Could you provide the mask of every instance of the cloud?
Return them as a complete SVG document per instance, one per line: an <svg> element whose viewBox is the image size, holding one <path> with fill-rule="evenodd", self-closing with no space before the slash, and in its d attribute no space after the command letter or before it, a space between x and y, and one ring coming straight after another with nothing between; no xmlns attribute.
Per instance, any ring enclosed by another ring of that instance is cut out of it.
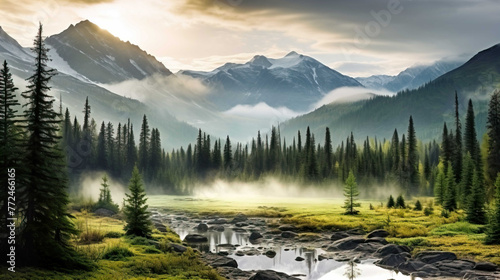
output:
<svg viewBox="0 0 500 280"><path fill-rule="evenodd" d="M320 101L313 105L313 110L327 104L336 103L344 103L355 102L363 100L366 100L379 95L384 96L391 96L395 94L395 93L389 91L368 89L360 87L342 87L334 90L325 95Z"/></svg>
<svg viewBox="0 0 500 280"><path fill-rule="evenodd" d="M247 118L264 120L268 120L272 123L286 120L294 117L300 114L286 107L280 107L274 108L263 102L253 105L237 105L222 113L230 116L234 116Z"/></svg>

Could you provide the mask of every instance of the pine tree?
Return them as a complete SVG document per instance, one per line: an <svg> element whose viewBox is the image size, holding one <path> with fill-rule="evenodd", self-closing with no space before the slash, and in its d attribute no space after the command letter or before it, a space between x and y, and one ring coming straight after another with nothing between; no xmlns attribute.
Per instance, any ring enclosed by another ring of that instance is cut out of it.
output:
<svg viewBox="0 0 500 280"><path fill-rule="evenodd" d="M464 156L463 165L463 169L461 173L460 188L459 199L461 207L467 208L468 200L471 194L473 183L473 178L475 171L474 163L469 152Z"/></svg>
<svg viewBox="0 0 500 280"><path fill-rule="evenodd" d="M359 197L359 192L357 186L356 179L352 171L353 170L351 170L345 183L344 191L344 195L346 199L343 208L347 209L346 210L346 214L352 215L360 213L359 212L359 211L354 208L356 207L360 207L360 203L356 203L358 195Z"/></svg>
<svg viewBox="0 0 500 280"><path fill-rule="evenodd" d="M446 176L444 171L444 167L439 169L437 177L434 188L434 193L436 204L443 205L445 198L447 185L446 184Z"/></svg>
<svg viewBox="0 0 500 280"><path fill-rule="evenodd" d="M421 203L418 199L415 204L415 206L414 210L417 211L422 211L423 208Z"/></svg>
<svg viewBox="0 0 500 280"><path fill-rule="evenodd" d="M150 160L149 164L150 168L151 178L149 179L153 179L158 173L161 167L161 150L162 152L160 133L158 129L153 128L151 138L151 146L149 160Z"/></svg>
<svg viewBox="0 0 500 280"><path fill-rule="evenodd" d="M95 155L92 154L92 148L94 145L93 141L91 123L90 119L91 107L89 104L88 96L86 99L83 112L84 114L84 122L83 122L81 138L83 140L79 148L80 154L84 155L84 165L90 164L94 164L91 159L93 159Z"/></svg>
<svg viewBox="0 0 500 280"><path fill-rule="evenodd" d="M485 189L480 180L479 176L483 176L479 172L475 171L473 175L472 182L472 187L471 192L468 198L466 211L467 215L467 219L470 223L479 224L484 224L486 221L486 214L484 206L485 202Z"/></svg>
<svg viewBox="0 0 500 280"><path fill-rule="evenodd" d="M395 201L392 195L391 194L386 205L387 208L394 208L395 206Z"/></svg>
<svg viewBox="0 0 500 280"><path fill-rule="evenodd" d="M333 154L331 137L329 128L327 126L325 134L324 151L324 156L323 175L326 179L327 178L331 175L333 168Z"/></svg>
<svg viewBox="0 0 500 280"><path fill-rule="evenodd" d="M60 120L53 108L54 99L48 95L50 88L48 84L55 74L55 70L47 68L47 63L49 59L47 55L48 50L45 46L42 36L42 26L41 23L32 50L35 54L35 73L27 79L28 83L27 90L22 94L27 100L26 108L24 114L28 138L25 149L26 155L23 164L29 172L25 174L26 184L19 193L18 202L20 213L24 218L19 227L20 233L17 244L21 250L20 259L29 264L59 265L67 268L78 264L69 260L74 260L74 252L68 244L71 235L77 233L67 207L69 201L67 193L66 165L60 146L58 133Z"/></svg>
<svg viewBox="0 0 500 280"><path fill-rule="evenodd" d="M128 192L124 201L124 211L126 223L127 223L124 229L127 235L134 235L138 236L149 237L152 231L151 227L152 223L149 216L148 210L147 200L143 185L142 178L137 167L135 166L132 172L132 176L130 180L129 187L130 195Z"/></svg>
<svg viewBox="0 0 500 280"><path fill-rule="evenodd" d="M149 170L148 161L149 163L150 143L150 129L148 123L148 121L146 115L145 116L144 114L141 128L138 153L139 153L138 157L138 167L140 171L144 174L148 174Z"/></svg>
<svg viewBox="0 0 500 280"><path fill-rule="evenodd" d="M107 155L108 153L107 149L108 147L106 139L106 127L104 121L103 121L101 125L100 131L98 136L97 145L97 162L96 162L98 169L102 170L106 170L108 167L108 159Z"/></svg>
<svg viewBox="0 0 500 280"><path fill-rule="evenodd" d="M464 135L464 153L470 153L471 157L475 164L476 169L480 163L479 158L479 146L475 126L475 119L473 105L471 100L469 98L468 108L466 116L465 130Z"/></svg>
<svg viewBox="0 0 500 280"><path fill-rule="evenodd" d="M0 69L0 181L5 186L1 189L0 198L0 259L4 260L9 252L8 247L8 242L6 239L8 235L7 230L7 219L8 205L7 201L8 185L8 170L17 169L17 173L20 173L21 150L20 131L16 123L17 111L13 107L19 105L14 92L18 90L14 85L8 64L4 61L2 69Z"/></svg>
<svg viewBox="0 0 500 280"><path fill-rule="evenodd" d="M400 208L404 209L406 207L405 202L403 195L399 195L396 200L395 208L396 206L396 208Z"/></svg>
<svg viewBox="0 0 500 280"><path fill-rule="evenodd" d="M489 176L488 176L492 181L500 171L500 90L496 90L493 94L489 103L487 123L488 145L487 163L488 167L487 171Z"/></svg>
<svg viewBox="0 0 500 280"><path fill-rule="evenodd" d="M392 159L393 172L396 174L400 173L399 172L400 164L399 142L399 138L398 133L396 128L393 134L391 145L391 153L393 158Z"/></svg>
<svg viewBox="0 0 500 280"><path fill-rule="evenodd" d="M97 204L92 208L97 209L102 208L110 210L116 213L119 211L119 206L113 202L111 195L110 186L108 182L108 179L106 174L104 174L102 178L102 182L101 184L102 188L100 190L99 198Z"/></svg>
<svg viewBox="0 0 500 280"><path fill-rule="evenodd" d="M494 209L491 214L489 221L487 230L487 234L485 242L487 244L500 244L500 173L498 173L495 184L496 190Z"/></svg>
<svg viewBox="0 0 500 280"><path fill-rule="evenodd" d="M137 149L135 143L135 139L133 130L133 126L134 125L130 124L128 126L129 130L127 134L128 134L127 147L126 152L127 150L127 155L126 159L127 161L126 168L125 172L130 173L132 172L133 168L137 163Z"/></svg>
<svg viewBox="0 0 500 280"><path fill-rule="evenodd" d="M418 190L419 182L419 174L418 167L419 163L418 160L417 141L412 116L410 116L408 130L408 137L407 139L408 143L407 147L408 151L408 160L407 169L408 175L407 177L409 181L409 187L407 191L408 194L416 194Z"/></svg>
<svg viewBox="0 0 500 280"><path fill-rule="evenodd" d="M233 163L232 162L233 160L231 143L229 137L230 136L227 136L225 146L224 144L223 159L224 165L224 169L229 170L231 169Z"/></svg>
<svg viewBox="0 0 500 280"><path fill-rule="evenodd" d="M446 182L446 186L443 205L443 209L450 211L453 211L457 209L457 196L455 178L451 164L449 162L445 182Z"/></svg>
<svg viewBox="0 0 500 280"><path fill-rule="evenodd" d="M462 155L462 139L461 124L459 114L459 110L458 95L455 90L455 133L453 157L452 165L455 176L455 182L459 182L461 178L463 153Z"/></svg>

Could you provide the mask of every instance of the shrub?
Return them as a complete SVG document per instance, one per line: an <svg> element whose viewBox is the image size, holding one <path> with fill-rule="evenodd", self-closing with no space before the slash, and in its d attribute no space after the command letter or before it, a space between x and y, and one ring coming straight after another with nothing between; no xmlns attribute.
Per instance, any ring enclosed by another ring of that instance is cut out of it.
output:
<svg viewBox="0 0 500 280"><path fill-rule="evenodd" d="M153 247L149 246L147 247L146 247L144 252L148 254L159 254L163 252Z"/></svg>
<svg viewBox="0 0 500 280"><path fill-rule="evenodd" d="M405 205L405 201L402 195L399 195L396 200L396 204L395 207L398 208L403 208L407 207Z"/></svg>
<svg viewBox="0 0 500 280"><path fill-rule="evenodd" d="M106 238L119 238L123 236L123 234L119 232L110 231L112 232L108 232L103 236Z"/></svg>
<svg viewBox="0 0 500 280"><path fill-rule="evenodd" d="M414 210L417 211L421 211L422 209L422 205L420 201L421 200L417 200L415 204L415 206Z"/></svg>
<svg viewBox="0 0 500 280"><path fill-rule="evenodd" d="M134 256L134 253L129 250L130 249L123 247L117 246L111 248L103 255L102 259L105 259L115 261L120 261L124 260L128 257Z"/></svg>
<svg viewBox="0 0 500 280"><path fill-rule="evenodd" d="M429 207L425 207L424 211L424 215L427 216L429 216L433 214L434 210L433 208Z"/></svg>
<svg viewBox="0 0 500 280"><path fill-rule="evenodd" d="M395 207L395 203L394 199L392 195L390 195L387 205L387 208L393 208Z"/></svg>

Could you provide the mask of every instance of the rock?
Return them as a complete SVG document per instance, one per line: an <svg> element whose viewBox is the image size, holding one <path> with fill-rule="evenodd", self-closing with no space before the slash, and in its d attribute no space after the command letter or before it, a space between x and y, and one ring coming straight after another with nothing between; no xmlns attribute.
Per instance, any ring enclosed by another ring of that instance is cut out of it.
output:
<svg viewBox="0 0 500 280"><path fill-rule="evenodd" d="M223 256L228 256L229 254L229 252L227 251L220 251L216 254Z"/></svg>
<svg viewBox="0 0 500 280"><path fill-rule="evenodd" d="M231 223L235 224L246 221L248 220L247 216L241 213L240 213L236 215L231 222Z"/></svg>
<svg viewBox="0 0 500 280"><path fill-rule="evenodd" d="M335 241L349 237L349 234L345 233L347 232L340 231L342 232L334 232L330 239L333 241Z"/></svg>
<svg viewBox="0 0 500 280"><path fill-rule="evenodd" d="M249 278L249 280L301 280L298 278L292 277L284 273L274 271L270 270L265 270L263 271L259 271L254 275Z"/></svg>
<svg viewBox="0 0 500 280"><path fill-rule="evenodd" d="M319 261L326 260L329 258L323 255L319 255L318 258Z"/></svg>
<svg viewBox="0 0 500 280"><path fill-rule="evenodd" d="M250 278L253 273L254 272L248 271L243 271L237 268L229 267L219 267L218 266L217 271L219 274L227 279L240 280L246 280Z"/></svg>
<svg viewBox="0 0 500 280"><path fill-rule="evenodd" d="M356 229L351 229L346 231L347 234L352 235L365 235L366 233L363 229L359 228L354 228Z"/></svg>
<svg viewBox="0 0 500 280"><path fill-rule="evenodd" d="M473 269L477 270L486 271L495 271L499 268L498 267L497 265L490 262L477 262L473 268Z"/></svg>
<svg viewBox="0 0 500 280"><path fill-rule="evenodd" d="M286 238L295 238L298 234L294 232L290 231L285 231L281 233L281 237Z"/></svg>
<svg viewBox="0 0 500 280"><path fill-rule="evenodd" d="M234 253L236 254L234 255L239 256L245 256L245 253L241 251L238 251Z"/></svg>
<svg viewBox="0 0 500 280"><path fill-rule="evenodd" d="M111 217L116 214L115 212L108 209L103 208L99 208L94 211L94 213L98 216L107 217Z"/></svg>
<svg viewBox="0 0 500 280"><path fill-rule="evenodd" d="M284 225L281 225L278 229L282 231L290 231L294 232L298 231L297 227L293 225L289 225L288 224Z"/></svg>
<svg viewBox="0 0 500 280"><path fill-rule="evenodd" d="M249 238L251 240L256 240L263 237L259 232L252 232Z"/></svg>
<svg viewBox="0 0 500 280"><path fill-rule="evenodd" d="M375 252L376 256L380 257L384 257L388 255L395 254L399 254L405 252L409 253L411 251L410 250L407 246L403 246L394 244L389 244L380 248Z"/></svg>
<svg viewBox="0 0 500 280"><path fill-rule="evenodd" d="M172 251L176 252L183 253L187 250L187 247L184 246L179 244L173 243L170 244Z"/></svg>
<svg viewBox="0 0 500 280"><path fill-rule="evenodd" d="M238 227L244 227L248 226L248 223L244 222L239 222L235 224L237 228Z"/></svg>
<svg viewBox="0 0 500 280"><path fill-rule="evenodd" d="M415 259L419 260L425 263L432 264L439 261L448 260L452 261L457 259L457 258L455 254L451 252L437 251L425 251L427 252L422 252L418 253L415 257Z"/></svg>
<svg viewBox="0 0 500 280"><path fill-rule="evenodd" d="M220 232L224 232L225 229L224 226L220 225L217 225L210 227L210 230Z"/></svg>
<svg viewBox="0 0 500 280"><path fill-rule="evenodd" d="M208 264L214 268L221 267L230 267L237 268L238 266L237 262L233 259L228 257L210 253L206 253L202 255L202 257L205 261Z"/></svg>
<svg viewBox="0 0 500 280"><path fill-rule="evenodd" d="M267 252L266 250L265 255L270 258L274 258L275 257L277 253L275 251L271 250L268 251Z"/></svg>
<svg viewBox="0 0 500 280"><path fill-rule="evenodd" d="M166 226L160 223L154 223L155 228L159 231L164 233L168 231L167 230Z"/></svg>
<svg viewBox="0 0 500 280"><path fill-rule="evenodd" d="M244 255L251 256L257 255L257 256L261 254L260 251L254 248L251 248L249 249L243 252L246 254Z"/></svg>
<svg viewBox="0 0 500 280"><path fill-rule="evenodd" d="M185 242L192 243L204 242L208 242L208 238L204 236L196 234L188 234L184 239Z"/></svg>
<svg viewBox="0 0 500 280"><path fill-rule="evenodd" d="M299 256L295 258L295 261L300 261L298 262L303 261L305 260L305 259Z"/></svg>
<svg viewBox="0 0 500 280"><path fill-rule="evenodd" d="M422 267L426 265L426 264L421 261L417 260L408 260L405 262L400 264L397 268L400 272L407 274L410 274L414 272L419 271Z"/></svg>
<svg viewBox="0 0 500 280"><path fill-rule="evenodd" d="M355 248L360 244L365 242L365 238L360 237L352 236L354 237L349 237L338 240L332 243L332 244L331 248L335 248L339 250L351 250Z"/></svg>
<svg viewBox="0 0 500 280"><path fill-rule="evenodd" d="M385 268L395 268L397 267L408 260L408 258L404 253L402 254L390 254L375 262L375 264Z"/></svg>
<svg viewBox="0 0 500 280"><path fill-rule="evenodd" d="M433 265L427 264L420 268L420 270L426 272L428 275L433 276L438 276L440 273L439 269ZM423 277L421 276L416 276L419 277Z"/></svg>
<svg viewBox="0 0 500 280"><path fill-rule="evenodd" d="M375 243L379 243L383 245L387 245L388 243L385 238L379 237L371 237L373 238L369 238L364 241L367 243L371 243L371 242Z"/></svg>
<svg viewBox="0 0 500 280"><path fill-rule="evenodd" d="M235 227L234 227L231 229L235 232L246 232L246 230L241 228Z"/></svg>
<svg viewBox="0 0 500 280"><path fill-rule="evenodd" d="M204 223L200 223L196 228L197 230L201 232L205 232L208 231L208 225Z"/></svg>
<svg viewBox="0 0 500 280"><path fill-rule="evenodd" d="M370 254L374 253L383 245L379 243L372 242L370 243L362 243L357 246L352 250L358 252L362 252L366 254Z"/></svg>
<svg viewBox="0 0 500 280"><path fill-rule="evenodd" d="M384 238L389 236L390 235L387 231L382 229L378 229L371 232L367 235L367 238L381 237Z"/></svg>
<svg viewBox="0 0 500 280"><path fill-rule="evenodd" d="M226 219L222 218L217 218L212 220L211 220L206 223L209 224L216 224L220 225L222 224L226 224L228 223Z"/></svg>

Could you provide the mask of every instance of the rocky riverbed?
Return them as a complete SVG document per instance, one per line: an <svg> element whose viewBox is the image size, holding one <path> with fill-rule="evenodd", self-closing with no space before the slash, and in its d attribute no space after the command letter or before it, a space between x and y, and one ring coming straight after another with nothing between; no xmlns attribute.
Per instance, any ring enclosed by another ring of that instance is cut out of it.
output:
<svg viewBox="0 0 500 280"><path fill-rule="evenodd" d="M423 252L413 255L409 247L388 243L385 238L390 234L384 230L377 230L367 233L359 229L345 231L314 233L302 233L293 225L280 224L279 219L248 218L243 213L230 218L213 216L199 217L192 217L182 214L164 214L155 209L152 213L153 223L158 230L165 231L165 224L177 232L184 241L184 245L176 245L172 248L181 253L188 245L200 251L205 262L218 270L220 274L229 279L309 279L304 271L311 273L311 266L319 267L318 263L322 262L321 271L334 270L344 262L374 264L382 268L408 275L413 279L468 279L487 280L500 279L500 272L495 264L458 259L454 253L434 251ZM290 275L268 269L256 270L247 268L257 266L264 268L269 259L289 257L286 252L300 250L300 253L293 261ZM253 265L248 265L249 256L254 258L250 261ZM309 268L300 270L300 266ZM296 270L300 273L292 273Z"/></svg>

